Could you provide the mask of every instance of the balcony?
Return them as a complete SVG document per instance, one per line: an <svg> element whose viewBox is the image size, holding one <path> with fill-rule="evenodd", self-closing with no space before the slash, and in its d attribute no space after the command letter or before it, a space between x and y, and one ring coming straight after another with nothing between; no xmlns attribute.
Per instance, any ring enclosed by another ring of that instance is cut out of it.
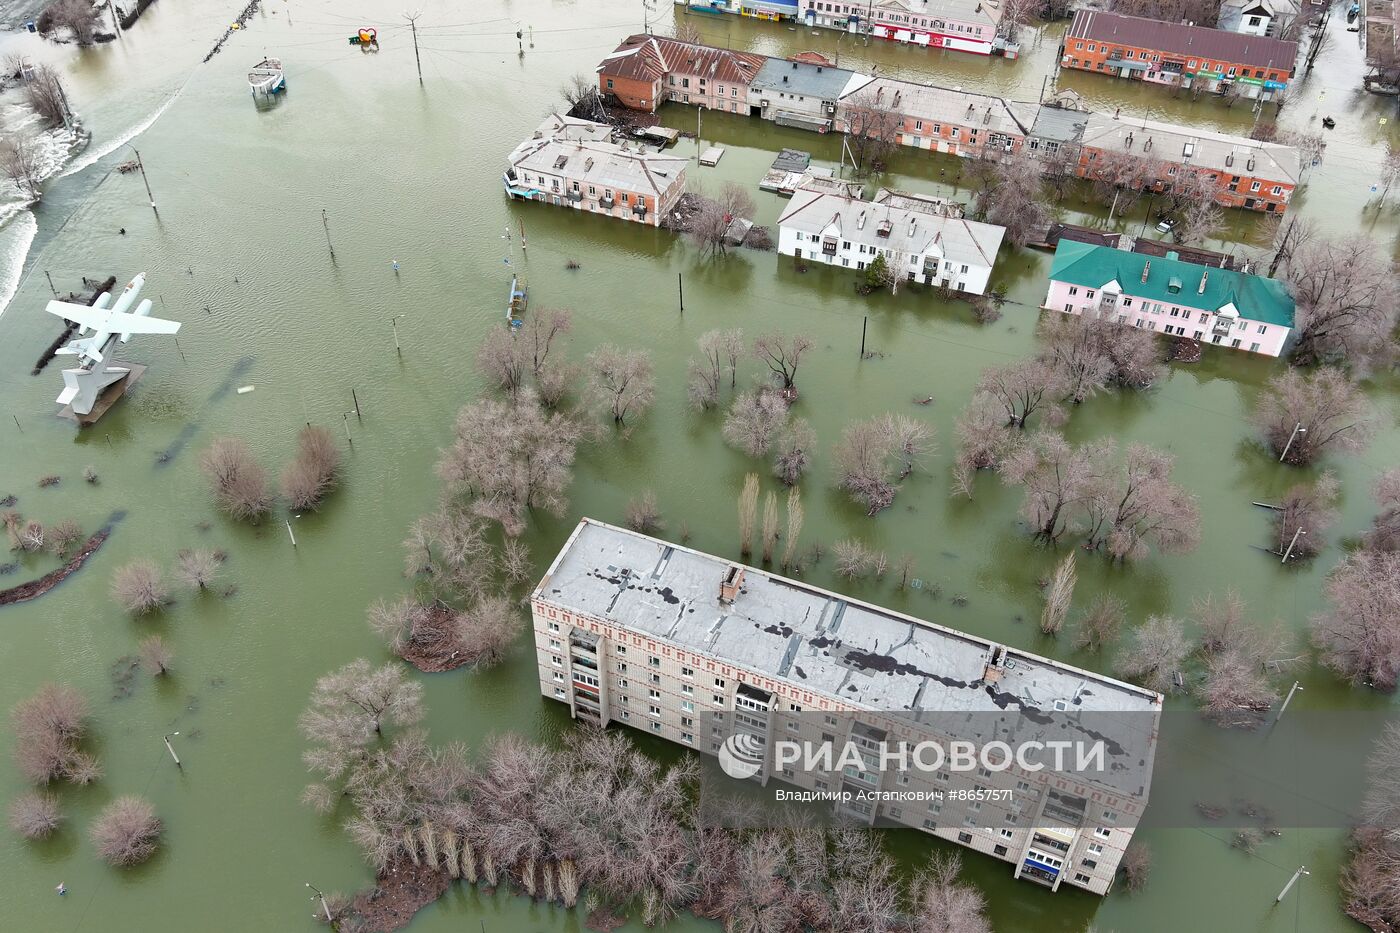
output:
<svg viewBox="0 0 1400 933"><path fill-rule="evenodd" d="M576 203L581 201L583 196L580 191L571 191L568 192L568 199Z"/></svg>
<svg viewBox="0 0 1400 933"><path fill-rule="evenodd" d="M823 254L832 256L836 255L838 242L835 238L825 238L822 242L821 250Z"/></svg>
<svg viewBox="0 0 1400 933"><path fill-rule="evenodd" d="M615 201L613 197L607 196L599 199L599 204L604 208L610 210L615 206Z"/></svg>

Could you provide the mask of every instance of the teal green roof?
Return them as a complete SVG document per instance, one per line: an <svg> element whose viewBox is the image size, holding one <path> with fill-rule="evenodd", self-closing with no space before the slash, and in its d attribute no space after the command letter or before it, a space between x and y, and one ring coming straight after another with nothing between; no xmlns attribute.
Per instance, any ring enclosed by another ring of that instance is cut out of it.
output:
<svg viewBox="0 0 1400 933"><path fill-rule="evenodd" d="M1270 324L1293 327L1295 302L1280 282L1266 277L1196 264L1177 259L1151 256L1108 247L1061 239L1058 244L1050 272L1050 279L1096 289L1116 280L1124 293L1134 297L1214 311L1233 303L1241 317ZM1197 292L1202 275L1208 271L1205 293ZM1142 282L1143 272L1149 263L1147 282ZM1172 284L1180 287L1175 293L1169 289Z"/></svg>

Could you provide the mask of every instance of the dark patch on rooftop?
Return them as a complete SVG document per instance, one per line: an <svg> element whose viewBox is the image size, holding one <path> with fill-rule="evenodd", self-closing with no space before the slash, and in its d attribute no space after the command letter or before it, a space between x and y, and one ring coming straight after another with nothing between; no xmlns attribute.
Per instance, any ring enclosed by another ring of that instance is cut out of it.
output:
<svg viewBox="0 0 1400 933"><path fill-rule="evenodd" d="M879 671L890 674L913 675L930 679L949 687L961 689L973 686L971 682L960 680L920 669L916 665L898 661L890 655L862 651L853 649L846 653L844 660L852 666L862 670Z"/></svg>
<svg viewBox="0 0 1400 933"><path fill-rule="evenodd" d="M680 601L679 597L675 596L671 587L668 586L657 591L666 603L671 604L678 604Z"/></svg>
<svg viewBox="0 0 1400 933"><path fill-rule="evenodd" d="M786 638L794 634L794 629L784 624L779 624L775 625L769 625L762 630L768 634L777 635Z"/></svg>

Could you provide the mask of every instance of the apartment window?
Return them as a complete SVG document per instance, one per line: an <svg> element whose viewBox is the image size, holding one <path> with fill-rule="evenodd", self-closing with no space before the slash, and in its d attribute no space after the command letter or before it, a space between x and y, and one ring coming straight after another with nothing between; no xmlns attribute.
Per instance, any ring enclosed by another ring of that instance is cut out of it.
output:
<svg viewBox="0 0 1400 933"><path fill-rule="evenodd" d="M596 194L596 188L592 185L588 185L588 193L590 197L595 196Z"/></svg>
<svg viewBox="0 0 1400 933"><path fill-rule="evenodd" d="M1193 332L1193 339L1200 341L1203 335L1203 331L1197 330Z"/></svg>
<svg viewBox="0 0 1400 933"><path fill-rule="evenodd" d="M1016 785L1016 791L1021 792L1028 791L1030 788L1030 784L1024 781L1017 780Z"/></svg>
<svg viewBox="0 0 1400 933"><path fill-rule="evenodd" d="M929 803L927 808L929 812L937 814L937 813L941 812L942 804L941 799L934 799Z"/></svg>
<svg viewBox="0 0 1400 933"><path fill-rule="evenodd" d="M851 248L851 241L842 241L842 249L847 250Z"/></svg>
<svg viewBox="0 0 1400 933"><path fill-rule="evenodd" d="M566 696L565 689L556 687L554 690L554 695L561 698Z"/></svg>
<svg viewBox="0 0 1400 933"><path fill-rule="evenodd" d="M1231 343L1232 348L1238 348L1241 344L1241 340L1237 338L1232 340L1232 345Z"/></svg>
<svg viewBox="0 0 1400 933"><path fill-rule="evenodd" d="M659 700L661 695L659 691L655 689L648 689L648 694L649 698Z"/></svg>
<svg viewBox="0 0 1400 933"><path fill-rule="evenodd" d="M712 694L712 701L714 705L723 706L725 702L723 695L717 694Z"/></svg>
<svg viewBox="0 0 1400 933"><path fill-rule="evenodd" d="M621 202L628 205L630 196L628 193L621 193Z"/></svg>
<svg viewBox="0 0 1400 933"><path fill-rule="evenodd" d="M623 720L630 720L630 711L626 710L622 710L620 714Z"/></svg>
<svg viewBox="0 0 1400 933"><path fill-rule="evenodd" d="M1093 289L1086 289L1086 299L1093 299L1097 291Z"/></svg>
<svg viewBox="0 0 1400 933"><path fill-rule="evenodd" d="M612 79L607 79L606 83L606 87L610 90L614 88L614 83Z"/></svg>
<svg viewBox="0 0 1400 933"><path fill-rule="evenodd" d="M629 681L625 678L618 678L617 683L620 688L626 689L629 685Z"/></svg>
<svg viewBox="0 0 1400 933"><path fill-rule="evenodd" d="M684 665L681 669L681 676L687 678L693 678L694 674L694 669L689 667L684 667Z"/></svg>
<svg viewBox="0 0 1400 933"><path fill-rule="evenodd" d="M627 655L627 650L625 645L615 645L615 653L619 655Z"/></svg>
<svg viewBox="0 0 1400 933"><path fill-rule="evenodd" d="M977 770L979 777L986 778L990 778L992 774L991 770L984 768L986 767L979 766Z"/></svg>
<svg viewBox="0 0 1400 933"><path fill-rule="evenodd" d="M661 707L654 705L648 705L648 713L650 716L659 718L662 712Z"/></svg>
<svg viewBox="0 0 1400 933"><path fill-rule="evenodd" d="M1281 186L1276 185L1271 188L1271 195L1278 196L1282 194L1283 190Z"/></svg>
<svg viewBox="0 0 1400 933"><path fill-rule="evenodd" d="M662 723L653 721L650 724L651 731L659 733L662 731Z"/></svg>
<svg viewBox="0 0 1400 933"><path fill-rule="evenodd" d="M1208 322L1209 316L1208 312L1202 312L1199 316L1198 322L1204 324Z"/></svg>
<svg viewBox="0 0 1400 933"><path fill-rule="evenodd" d="M1076 873L1075 878L1076 883L1087 884L1091 882L1091 877L1083 873Z"/></svg>
<svg viewBox="0 0 1400 933"><path fill-rule="evenodd" d="M1191 59L1188 63L1188 69L1195 70L1197 66L1197 60Z"/></svg>
<svg viewBox="0 0 1400 933"><path fill-rule="evenodd" d="M650 678L651 682L655 684L660 684L661 680L659 673L651 673Z"/></svg>
<svg viewBox="0 0 1400 933"><path fill-rule="evenodd" d="M994 848L994 854L998 856L1005 856L1007 853L1007 847L1003 845L996 845Z"/></svg>
<svg viewBox="0 0 1400 933"><path fill-rule="evenodd" d="M1074 296L1078 295L1078 287L1070 287L1068 292L1070 296Z"/></svg>
<svg viewBox="0 0 1400 933"><path fill-rule="evenodd" d="M1095 830L1095 834L1101 838L1111 838L1111 830L1104 827L1097 827Z"/></svg>
<svg viewBox="0 0 1400 933"><path fill-rule="evenodd" d="M1261 182L1256 180L1251 183L1250 192L1258 192L1261 187Z"/></svg>
<svg viewBox="0 0 1400 933"><path fill-rule="evenodd" d="M649 656L648 663L650 667L659 668L661 663L661 659L656 656Z"/></svg>
<svg viewBox="0 0 1400 933"><path fill-rule="evenodd" d="M927 818L922 821L922 827L929 830L933 830L936 829L936 823L931 819Z"/></svg>
<svg viewBox="0 0 1400 933"><path fill-rule="evenodd" d="M547 622L547 630L554 632L560 632L560 627L558 623L552 622Z"/></svg>
<svg viewBox="0 0 1400 933"><path fill-rule="evenodd" d="M1004 828L1000 830L1000 834L1002 838L1010 839L1014 837L1014 831L1012 830Z"/></svg>
<svg viewBox="0 0 1400 933"><path fill-rule="evenodd" d="M721 678L715 678L714 683L715 688L722 689L726 687L726 681Z"/></svg>
<svg viewBox="0 0 1400 933"><path fill-rule="evenodd" d="M694 737L692 733L686 732L681 732L681 739L684 743L689 744L694 744Z"/></svg>
<svg viewBox="0 0 1400 933"><path fill-rule="evenodd" d="M948 782L950 777L950 773L946 771L938 771L935 776L937 781L944 783Z"/></svg>
<svg viewBox="0 0 1400 933"><path fill-rule="evenodd" d="M1105 810L1103 815L1104 821L1111 823L1116 823L1118 816L1117 811Z"/></svg>
<svg viewBox="0 0 1400 933"><path fill-rule="evenodd" d="M923 126L923 122L920 120L915 120L915 129L922 132Z"/></svg>
<svg viewBox="0 0 1400 933"><path fill-rule="evenodd" d="M694 694L694 686L689 684L683 684L681 687L681 691L683 695L690 696Z"/></svg>
<svg viewBox="0 0 1400 933"><path fill-rule="evenodd" d="M556 649L560 649L561 645L560 641L556 639L549 639L549 647Z"/></svg>
<svg viewBox="0 0 1400 933"><path fill-rule="evenodd" d="M1260 348L1260 344L1256 342L1250 345L1250 352L1259 352Z"/></svg>
<svg viewBox="0 0 1400 933"><path fill-rule="evenodd" d="M1085 868L1091 870L1095 869L1097 866L1097 861L1092 859L1082 859L1080 865Z"/></svg>
<svg viewBox="0 0 1400 933"><path fill-rule="evenodd" d="M693 712L695 707L693 702L688 700L682 700L680 704L682 710L690 712Z"/></svg>
<svg viewBox="0 0 1400 933"><path fill-rule="evenodd" d="M558 671L552 673L552 677L554 681L559 682L563 682L564 678L562 672L556 672Z"/></svg>
<svg viewBox="0 0 1400 933"><path fill-rule="evenodd" d="M829 726L833 726L837 725L838 719L830 714L824 716L824 723Z"/></svg>
<svg viewBox="0 0 1400 933"><path fill-rule="evenodd" d="M799 731L799 723L795 720L789 720L786 724L787 730L794 733Z"/></svg>
<svg viewBox="0 0 1400 933"><path fill-rule="evenodd" d="M630 698L625 695L620 695L619 700L620 704L625 706L630 705Z"/></svg>
<svg viewBox="0 0 1400 933"><path fill-rule="evenodd" d="M959 832L957 838L958 842L965 844L970 844L973 838L971 834L966 832Z"/></svg>
<svg viewBox="0 0 1400 933"><path fill-rule="evenodd" d="M558 666L562 666L562 658L556 655L552 657L552 661L553 665Z"/></svg>
<svg viewBox="0 0 1400 933"><path fill-rule="evenodd" d="M623 673L628 673L628 666L626 662L617 662L617 668L618 672Z"/></svg>

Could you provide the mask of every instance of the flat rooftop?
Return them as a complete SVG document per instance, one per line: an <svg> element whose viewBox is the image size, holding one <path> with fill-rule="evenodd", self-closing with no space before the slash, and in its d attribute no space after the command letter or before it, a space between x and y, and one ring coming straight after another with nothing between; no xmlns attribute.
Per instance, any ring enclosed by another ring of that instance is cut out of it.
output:
<svg viewBox="0 0 1400 933"><path fill-rule="evenodd" d="M534 595L555 606L599 618L824 694L855 706L884 711L1003 711L1008 705L1055 712L1057 700L1073 711L1157 712L1161 698L1151 691L1024 652L1006 648L1005 670L994 690L982 680L996 643L747 566L741 591L732 605L719 602L720 583L732 562L590 519L583 519Z"/></svg>

